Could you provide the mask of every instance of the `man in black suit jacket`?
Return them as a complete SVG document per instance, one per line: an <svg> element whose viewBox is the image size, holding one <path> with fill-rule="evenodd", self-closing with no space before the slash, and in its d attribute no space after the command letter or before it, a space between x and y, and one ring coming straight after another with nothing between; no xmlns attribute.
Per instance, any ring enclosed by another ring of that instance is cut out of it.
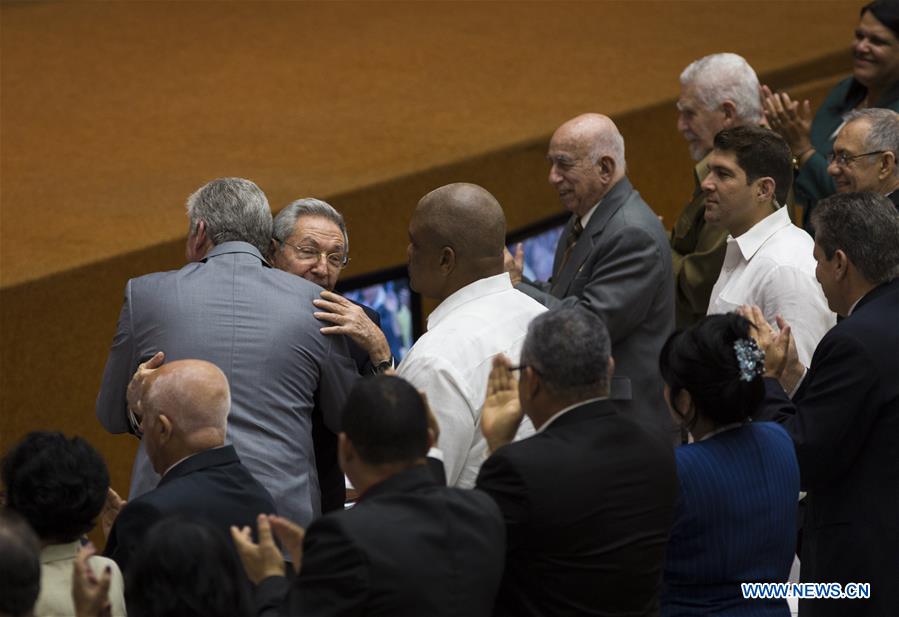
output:
<svg viewBox="0 0 899 617"><path fill-rule="evenodd" d="M616 369L609 393L622 410L669 436L672 443L680 443L680 434L669 417L663 397L663 384L658 369L658 356L665 341L674 328L675 298L672 258L667 235L661 223L626 177L625 141L612 120L600 114L583 114L565 123L556 130L550 142L547 157L550 163L549 181L557 191L562 206L573 214L557 245L551 281L547 282L521 280L523 254L519 246L515 259L507 254L506 266L516 287L551 309L576 306L593 312L606 324L615 351Z"/></svg>
<svg viewBox="0 0 899 617"><path fill-rule="evenodd" d="M870 599L800 600L800 616L824 616L899 615L899 451L899 231L899 214L887 198L871 193L844 193L819 201L812 215L815 237L816 273L832 310L844 317L819 342L806 373L794 354L783 355L792 340L784 322L776 336L755 307L751 311L766 352L766 405L759 418L781 421L793 438L800 467L801 488L807 492L799 575L804 582L870 583ZM802 382L791 401L787 395L801 377Z"/></svg>
<svg viewBox="0 0 899 617"><path fill-rule="evenodd" d="M226 535L231 525L251 525L260 511L273 512L275 507L271 496L241 463L233 446L224 444L227 416L230 406L229 386L225 375L212 363L195 360L183 360L164 364L159 369L149 370L142 366L129 387L129 405L139 418L148 455L155 471L163 476L156 488L127 503L116 516L108 537L105 554L115 560L126 574L130 557L140 544L145 532L156 522L173 514L210 523Z"/></svg>
<svg viewBox="0 0 899 617"><path fill-rule="evenodd" d="M379 376L359 381L347 400L339 442L340 464L362 496L350 510L328 514L313 523L306 532L278 517L259 516L259 545L253 544L249 528L231 531L250 579L258 585L256 597L258 615L358 615L400 617L443 616L474 617L490 615L502 571L505 542L502 519L496 504L483 493L438 485L424 461L429 446L436 441L436 422L429 428L429 414L421 396L410 384L395 376ZM284 564L272 539L270 524L292 557L298 574L291 580L284 577Z"/></svg>
<svg viewBox="0 0 899 617"><path fill-rule="evenodd" d="M558 615L658 615L658 596L666 544L672 526L677 484L674 452L665 438L619 411L614 401L608 401L608 382L613 369L608 331L595 314L571 308L544 313L532 321L521 354L521 366L512 368L505 357L495 359L482 416L482 428L492 454L482 466L476 485L496 500L505 518L507 534L506 568L496 603L495 616L519 617ZM537 431L531 438L511 442L523 414L527 414ZM516 393L513 370L522 371Z"/></svg>
<svg viewBox="0 0 899 617"><path fill-rule="evenodd" d="M316 317L335 324L322 329L323 334L344 334L349 336L349 351L362 376L381 373L394 365L393 358L386 338L380 328L380 317L374 309L351 301L333 292L341 271L349 262L349 249L347 229L342 215L328 203L314 198L305 198L294 201L280 211L273 221L273 237L271 247L271 261L277 268L300 276L326 289L314 303L319 310ZM345 500L345 481L337 461L337 435L326 426L320 409L316 407L312 416L312 434L321 495L322 513L343 508Z"/></svg>

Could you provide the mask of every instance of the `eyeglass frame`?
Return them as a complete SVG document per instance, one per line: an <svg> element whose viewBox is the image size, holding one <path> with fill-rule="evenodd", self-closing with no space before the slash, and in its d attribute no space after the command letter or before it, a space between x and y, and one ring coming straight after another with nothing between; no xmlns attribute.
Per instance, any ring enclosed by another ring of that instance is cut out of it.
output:
<svg viewBox="0 0 899 617"><path fill-rule="evenodd" d="M285 240L274 238L280 244L289 246L300 254L305 251L309 251L310 253L307 258L299 257L305 261L313 261L311 252L315 252L314 262L318 262L324 255L326 264L334 269L341 270L348 266L350 259L349 254L342 254L335 252L328 253L328 252L315 249L312 247L295 245ZM328 257L332 256L340 256L342 261L338 264L333 264Z"/></svg>
<svg viewBox="0 0 899 617"><path fill-rule="evenodd" d="M833 152L827 155L827 160L828 164L836 164L840 167L849 167L852 162L860 158L875 155L884 154L888 152L893 152L890 150L881 150L877 151L873 151L856 155L848 156L844 153L837 154Z"/></svg>

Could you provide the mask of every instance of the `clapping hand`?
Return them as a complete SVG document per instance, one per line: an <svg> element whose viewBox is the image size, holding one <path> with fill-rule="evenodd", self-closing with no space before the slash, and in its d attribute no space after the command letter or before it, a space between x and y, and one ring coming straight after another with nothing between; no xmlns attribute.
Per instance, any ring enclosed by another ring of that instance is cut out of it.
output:
<svg viewBox="0 0 899 617"><path fill-rule="evenodd" d="M809 101L793 101L787 93L783 92L774 93L768 86L761 86L761 100L765 117L771 129L780 134L788 144L794 156L799 157L812 149L810 138L810 129L813 118Z"/></svg>
<svg viewBox="0 0 899 617"><path fill-rule="evenodd" d="M523 413L518 396L517 381L512 374L510 361L503 354L494 357L493 364L488 380L486 397L481 413L481 429L487 441L491 453L501 446L512 441L523 417Z"/></svg>

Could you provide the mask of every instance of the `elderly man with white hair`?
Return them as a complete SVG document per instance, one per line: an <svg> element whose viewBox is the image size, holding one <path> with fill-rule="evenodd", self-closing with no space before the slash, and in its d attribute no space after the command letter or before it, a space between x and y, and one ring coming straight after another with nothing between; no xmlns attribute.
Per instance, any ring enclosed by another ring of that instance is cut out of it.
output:
<svg viewBox="0 0 899 617"><path fill-rule="evenodd" d="M231 525L254 525L258 512L271 512L275 507L272 497L241 462L233 446L225 444L227 419L231 404L228 382L223 372L212 363L198 360L182 360L168 363L155 370L139 369L129 389L129 404L140 421L146 450L155 471L162 476L158 487L129 502L116 516L107 540L106 553L127 573L129 558L139 546L146 531L156 522L170 516L179 515L207 522L227 534Z"/></svg>
<svg viewBox="0 0 899 617"><path fill-rule="evenodd" d="M846 117L846 123L840 130L834 143L833 153L828 157L828 174L833 178L837 193L870 191L886 196L899 208L899 168L897 161L899 150L899 114L889 109L879 108L869 108L850 112Z"/></svg>
<svg viewBox="0 0 899 617"><path fill-rule="evenodd" d="M547 157L550 167L548 180L558 193L562 206L573 214L557 246L551 281L545 282L522 281L523 250L519 244L514 258L507 254L506 265L518 289L530 295L551 309L575 306L596 313L608 327L615 358L615 368L610 395L624 412L677 440L663 397L663 387L657 364L660 350L674 326L674 296L670 249L661 222L627 179L624 139L611 119L604 115L589 113L573 118L558 128L550 141Z"/></svg>
<svg viewBox="0 0 899 617"><path fill-rule="evenodd" d="M711 292L723 264L728 232L724 227L704 221L705 197L700 185L708 174L708 160L715 134L726 128L748 125L759 125L763 118L757 74L743 57L732 53L717 53L698 59L685 68L680 77L681 93L677 103L678 114L677 127L687 142L691 157L697 162L694 168L694 191L690 202L683 208L670 233L676 296L675 301L677 327L685 327L704 317L708 308Z"/></svg>

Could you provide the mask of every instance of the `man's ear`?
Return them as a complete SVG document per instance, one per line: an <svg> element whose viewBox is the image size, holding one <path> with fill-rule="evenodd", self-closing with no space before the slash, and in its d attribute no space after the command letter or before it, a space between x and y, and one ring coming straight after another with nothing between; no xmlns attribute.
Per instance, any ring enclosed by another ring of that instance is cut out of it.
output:
<svg viewBox="0 0 899 617"><path fill-rule="evenodd" d="M528 400L533 400L544 390L539 374L532 367L528 366L522 369L521 378L521 386Z"/></svg>
<svg viewBox="0 0 899 617"><path fill-rule="evenodd" d="M601 156L597 163L601 179L606 183L610 184L614 178L617 166L615 160L609 156Z"/></svg>
<svg viewBox="0 0 899 617"><path fill-rule="evenodd" d="M159 443L163 444L169 441L173 436L173 423L166 415L161 413L158 416L154 425L154 429L158 434Z"/></svg>
<svg viewBox="0 0 899 617"><path fill-rule="evenodd" d="M721 109L724 115L723 128L729 128L733 126L737 119L737 111L734 102L730 100L725 100L721 105Z"/></svg>
<svg viewBox="0 0 899 617"><path fill-rule="evenodd" d="M775 199L775 182L773 178L769 177L763 177L757 180L757 186L756 190L759 201L769 201Z"/></svg>
<svg viewBox="0 0 899 617"><path fill-rule="evenodd" d="M188 261L195 262L202 260L205 256L209 246L207 246L208 239L207 235L206 224L204 220L198 220L193 230L188 237L186 255Z"/></svg>
<svg viewBox="0 0 899 617"><path fill-rule="evenodd" d="M895 174L897 162L896 153L888 151L882 154L880 163L880 167L878 171L878 179L883 180Z"/></svg>
<svg viewBox="0 0 899 617"><path fill-rule="evenodd" d="M834 254L831 260L833 265L834 278L839 281L843 279L847 276L850 262L847 254L841 249L837 249Z"/></svg>
<svg viewBox="0 0 899 617"><path fill-rule="evenodd" d="M440 269L443 275L446 276L450 274L455 268L455 263L456 259L455 250L449 246L445 246L441 248L440 263Z"/></svg>

